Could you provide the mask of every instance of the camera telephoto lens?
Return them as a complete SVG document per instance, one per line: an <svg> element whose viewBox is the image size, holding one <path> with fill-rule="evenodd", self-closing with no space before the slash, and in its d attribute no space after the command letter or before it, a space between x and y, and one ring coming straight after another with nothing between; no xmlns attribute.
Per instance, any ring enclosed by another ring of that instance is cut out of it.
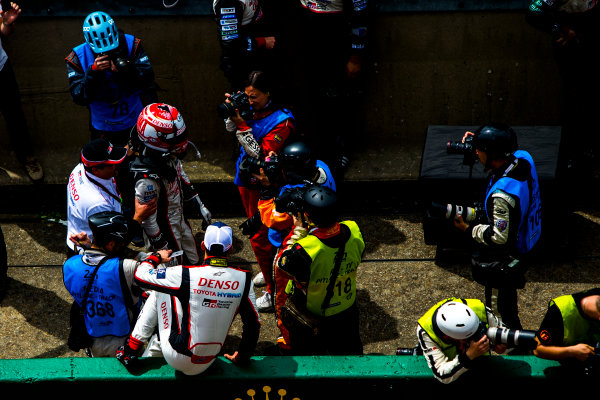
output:
<svg viewBox="0 0 600 400"><path fill-rule="evenodd" d="M504 344L510 348L519 347L531 349L535 349L537 346L536 335L536 331L530 330L516 330L505 328L492 327L488 329L487 335L493 344Z"/></svg>

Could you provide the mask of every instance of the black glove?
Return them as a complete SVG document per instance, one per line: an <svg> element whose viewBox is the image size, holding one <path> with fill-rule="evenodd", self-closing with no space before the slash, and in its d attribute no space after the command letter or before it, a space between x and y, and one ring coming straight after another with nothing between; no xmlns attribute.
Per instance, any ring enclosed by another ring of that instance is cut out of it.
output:
<svg viewBox="0 0 600 400"><path fill-rule="evenodd" d="M262 222L260 218L260 213L256 212L253 216L249 218L240 225L239 228L242 229L242 235L253 236L259 230L262 225Z"/></svg>
<svg viewBox="0 0 600 400"><path fill-rule="evenodd" d="M138 362L138 358L137 354L129 345L129 341L124 345L119 347L116 352L116 357L127 369L132 368L136 366Z"/></svg>

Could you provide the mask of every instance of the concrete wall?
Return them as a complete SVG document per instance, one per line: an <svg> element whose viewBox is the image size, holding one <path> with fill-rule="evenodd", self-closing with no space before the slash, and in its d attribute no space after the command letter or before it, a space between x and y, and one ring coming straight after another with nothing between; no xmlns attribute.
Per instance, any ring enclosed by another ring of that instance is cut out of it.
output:
<svg viewBox="0 0 600 400"><path fill-rule="evenodd" d="M559 123L559 103L560 83L551 53L549 37L528 26L521 11L409 13L389 13L378 15L372 34L372 55L368 71L368 87L364 100L363 113L365 132L371 147L381 145L420 152L428 125L477 125L489 119L504 120L514 125L553 125ZM164 16L160 17L119 17L119 27L142 38L155 70L158 84L165 89L160 98L179 107L183 112L194 142L208 149L232 142L224 139L222 123L216 118L215 109L228 87L218 67L219 49L213 20L208 16ZM4 45L13 63L21 89L25 110L36 145L42 151L82 145L89 139L87 110L73 103L69 95L64 58L74 46L82 42L81 18L63 17L59 18L21 18L14 33ZM0 122L0 146L7 144L4 124Z"/></svg>

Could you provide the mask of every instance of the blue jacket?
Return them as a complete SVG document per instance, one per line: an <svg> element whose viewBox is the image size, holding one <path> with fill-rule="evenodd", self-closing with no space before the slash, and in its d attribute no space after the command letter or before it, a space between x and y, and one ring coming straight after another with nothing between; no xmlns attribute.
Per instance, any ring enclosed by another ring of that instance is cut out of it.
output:
<svg viewBox="0 0 600 400"><path fill-rule="evenodd" d="M252 135L259 144L261 139L274 129L278 125L287 119L294 118L291 112L285 109L278 109L264 118L246 121L246 122L252 129ZM239 186L243 186L243 183L240 174L239 166L246 154L247 154L242 146L240 150L240 154L236 162L236 174L234 179L234 183Z"/></svg>
<svg viewBox="0 0 600 400"><path fill-rule="evenodd" d="M125 301L124 290L127 290L122 272L122 261L118 258L111 258L99 267L87 299L85 318L87 331L91 337L97 338L109 335L118 336L124 336L128 335L132 327ZM89 265L83 262L83 255L77 255L68 259L63 265L63 277L65 286L76 302L81 306L89 278L95 269L95 265Z"/></svg>
<svg viewBox="0 0 600 400"><path fill-rule="evenodd" d="M487 206L490 195L496 191L501 190L518 199L520 208L520 218L517 239L517 249L519 253L524 254L531 250L541 236L541 201L538 178L537 172L532 158L530 154L523 150L518 150L513 154L517 159L526 161L531 167L531 175L530 179L521 181L507 176L506 172L496 181L491 180L488 185L485 201L486 214L489 215Z"/></svg>

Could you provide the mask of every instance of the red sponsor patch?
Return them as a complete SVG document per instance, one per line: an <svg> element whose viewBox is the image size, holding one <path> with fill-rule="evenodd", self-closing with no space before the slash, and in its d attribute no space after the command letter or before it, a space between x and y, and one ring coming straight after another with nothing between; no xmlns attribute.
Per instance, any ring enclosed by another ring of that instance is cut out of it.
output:
<svg viewBox="0 0 600 400"><path fill-rule="evenodd" d="M538 336L542 342L546 343L550 342L552 338L550 333L546 330L544 330L540 332Z"/></svg>

